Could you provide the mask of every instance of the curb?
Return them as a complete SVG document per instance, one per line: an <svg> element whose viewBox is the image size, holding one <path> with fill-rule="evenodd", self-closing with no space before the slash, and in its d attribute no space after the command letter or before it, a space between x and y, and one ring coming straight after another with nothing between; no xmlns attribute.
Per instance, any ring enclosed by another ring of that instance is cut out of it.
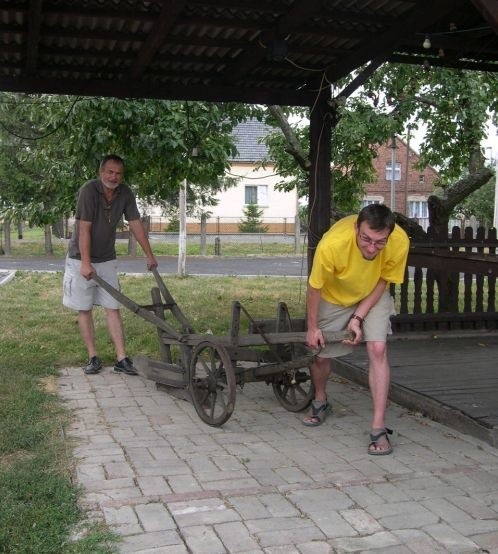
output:
<svg viewBox="0 0 498 554"><path fill-rule="evenodd" d="M4 285L11 281L15 276L16 271L6 271L0 270L0 286Z"/></svg>

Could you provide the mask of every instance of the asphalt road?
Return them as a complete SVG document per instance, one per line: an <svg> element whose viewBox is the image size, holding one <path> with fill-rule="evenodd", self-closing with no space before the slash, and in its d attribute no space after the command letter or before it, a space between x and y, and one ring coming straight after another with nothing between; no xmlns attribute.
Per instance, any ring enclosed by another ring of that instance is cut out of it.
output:
<svg viewBox="0 0 498 554"><path fill-rule="evenodd" d="M270 276L307 277L307 262L305 258L296 256L289 257L285 256L267 257L248 256L244 257L214 257L188 256L186 259L185 270L188 275L227 275L250 276ZM45 271L62 272L64 268L64 259L51 257L36 257L22 259L0 255L0 271ZM118 257L119 272L139 274L147 271L144 257ZM174 256L157 256L160 274L178 274L178 258Z"/></svg>

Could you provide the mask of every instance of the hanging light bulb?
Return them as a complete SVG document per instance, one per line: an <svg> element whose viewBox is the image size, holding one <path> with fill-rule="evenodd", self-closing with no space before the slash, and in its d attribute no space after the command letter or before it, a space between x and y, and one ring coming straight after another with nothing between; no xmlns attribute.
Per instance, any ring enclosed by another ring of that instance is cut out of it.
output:
<svg viewBox="0 0 498 554"><path fill-rule="evenodd" d="M422 45L424 49L428 49L431 48L431 42L429 36L430 35L425 35L425 38Z"/></svg>

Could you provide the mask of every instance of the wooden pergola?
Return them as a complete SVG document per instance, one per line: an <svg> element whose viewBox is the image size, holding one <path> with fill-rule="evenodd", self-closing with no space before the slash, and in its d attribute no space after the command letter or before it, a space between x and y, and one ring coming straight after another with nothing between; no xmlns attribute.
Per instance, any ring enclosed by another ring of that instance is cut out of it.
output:
<svg viewBox="0 0 498 554"><path fill-rule="evenodd" d="M95 0L0 0L0 90L7 91L130 98L154 98L312 107L310 118L311 171L310 178L310 250L329 226L331 201L330 182L330 141L335 99L331 97L331 85L358 68L363 68L362 80L385 61L422 65L426 59L430 65L498 72L498 4L496 0L116 0L106 2Z"/></svg>

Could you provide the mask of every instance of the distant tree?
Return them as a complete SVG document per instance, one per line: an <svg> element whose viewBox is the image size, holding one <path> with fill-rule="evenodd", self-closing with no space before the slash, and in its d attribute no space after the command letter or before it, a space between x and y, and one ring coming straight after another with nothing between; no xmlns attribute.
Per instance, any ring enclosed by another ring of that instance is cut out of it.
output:
<svg viewBox="0 0 498 554"><path fill-rule="evenodd" d="M248 204L243 210L244 219L239 223L238 227L240 232L245 233L266 233L268 230L268 226L264 225L261 217L263 213L263 209L258 209L257 205L253 204Z"/></svg>
<svg viewBox="0 0 498 554"><path fill-rule="evenodd" d="M180 225L178 216L176 215L169 220L168 225L166 231L170 233L178 233Z"/></svg>
<svg viewBox="0 0 498 554"><path fill-rule="evenodd" d="M440 194L431 196L428 201L430 221L433 228L442 233L447 232L449 218L455 209L470 194L489 181L494 169L486 167L481 144L486 135L490 117L496 124L498 109L498 73L470 71L431 67L385 63L372 72L366 67L335 84L330 102L332 123L331 168L332 209L348 213L356 211L363 192L363 184L371 182L372 163L377 145L385 143L395 134L402 135L408 126L413 130L422 125L426 128L421 146L419 167L429 165L438 168ZM306 194L311 166L309 151L308 111L300 109L269 106L266 122L281 129L281 133L272 133L266 140L269 151L268 160L275 162L275 172L288 179L278 184L284 189L298 187L301 196Z"/></svg>
<svg viewBox="0 0 498 554"><path fill-rule="evenodd" d="M484 185L465 198L464 202L455 208L455 213L464 215L467 218L474 216L480 224L486 227L490 227L493 223L494 213L495 178L492 178Z"/></svg>
<svg viewBox="0 0 498 554"><path fill-rule="evenodd" d="M232 184L223 177L236 153L236 149L231 132L238 122L250 116L252 106L236 104L143 100L123 100L111 98L77 97L0 93L0 208L5 216L27 220L34 225L52 225L74 210L76 193L83 182L96 175L100 158L110 152L122 155L126 163L126 181L143 201L155 205L176 203L180 183L186 179L189 184L189 208L212 205L217 192Z"/></svg>

